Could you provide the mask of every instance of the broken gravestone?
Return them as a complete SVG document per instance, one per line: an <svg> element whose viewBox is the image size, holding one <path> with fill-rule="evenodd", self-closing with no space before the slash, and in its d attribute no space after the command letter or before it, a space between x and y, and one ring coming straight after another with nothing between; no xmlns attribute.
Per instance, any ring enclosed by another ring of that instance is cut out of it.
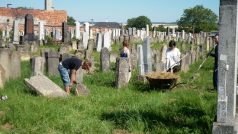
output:
<svg viewBox="0 0 238 134"><path fill-rule="evenodd" d="M42 75L38 75L36 76L32 76L30 79L26 78L25 77L25 82L32 90L36 92L40 95L50 97L66 97L67 95L68 94L64 91L57 85L48 78L46 76Z"/></svg>

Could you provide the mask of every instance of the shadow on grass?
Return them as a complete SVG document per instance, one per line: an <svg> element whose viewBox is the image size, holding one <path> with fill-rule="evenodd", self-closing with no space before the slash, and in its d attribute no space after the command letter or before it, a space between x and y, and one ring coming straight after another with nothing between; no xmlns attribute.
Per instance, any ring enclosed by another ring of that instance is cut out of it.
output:
<svg viewBox="0 0 238 134"><path fill-rule="evenodd" d="M137 128L138 122L143 125L144 132L152 132L159 131L158 128L165 129L166 129L172 132L169 133L173 133L177 131L185 131L186 128L186 134L188 130L190 134L191 133L197 132L202 133L211 133L211 128L210 124L211 124L210 120L206 118L207 116L204 112L196 108L192 108L185 106L183 106L177 110L176 111L171 108L174 106L170 106L170 108L164 111L162 109L160 112L150 111L119 111L108 113L103 113L101 116L101 120L106 121L104 120L114 123L115 127L115 129L120 129L131 130L131 126L133 128ZM171 111L166 111L169 110Z"/></svg>

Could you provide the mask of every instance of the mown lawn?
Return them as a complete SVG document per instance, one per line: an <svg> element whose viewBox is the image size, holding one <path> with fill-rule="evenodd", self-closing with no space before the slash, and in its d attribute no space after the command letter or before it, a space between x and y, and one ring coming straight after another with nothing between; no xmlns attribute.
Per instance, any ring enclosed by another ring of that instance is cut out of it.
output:
<svg viewBox="0 0 238 134"><path fill-rule="evenodd" d="M30 92L29 88L24 83L23 78L30 77L29 62L22 62L22 77L18 79L7 82L4 89L0 90L0 94L9 96L7 101L0 101L0 133L8 133L55 134L90 133L98 133L105 134L116 133L120 134L129 133L140 133L173 134L178 133L182 134L201 133L211 133L212 125L215 116L217 92L212 89L212 77L213 59L211 58L204 64L196 78L193 82L190 78L201 62L200 61L190 66L190 72L180 74L181 78L180 82L187 82L187 84L180 84L172 90L150 90L148 83L137 82L135 71L133 77L128 86L118 90L115 87L115 73L113 66L111 72L103 73L96 71L94 74L88 75L84 78L84 82L90 91L89 96L81 97L72 95L67 98L49 98L38 96L34 93ZM63 88L63 85L59 77L50 77L53 81Z"/></svg>

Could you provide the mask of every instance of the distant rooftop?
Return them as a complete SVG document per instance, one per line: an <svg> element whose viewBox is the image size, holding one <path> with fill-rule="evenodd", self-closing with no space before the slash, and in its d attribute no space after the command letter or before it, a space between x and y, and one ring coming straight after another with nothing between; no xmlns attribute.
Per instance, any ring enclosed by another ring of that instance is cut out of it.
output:
<svg viewBox="0 0 238 134"><path fill-rule="evenodd" d="M114 22L94 22L94 27L98 27L99 29L99 27L106 28L121 28L121 27L120 23Z"/></svg>

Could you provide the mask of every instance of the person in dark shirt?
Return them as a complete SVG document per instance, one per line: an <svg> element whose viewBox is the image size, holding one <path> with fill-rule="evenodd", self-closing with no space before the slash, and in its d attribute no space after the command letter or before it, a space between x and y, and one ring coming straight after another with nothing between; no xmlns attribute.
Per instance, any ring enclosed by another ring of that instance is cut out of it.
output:
<svg viewBox="0 0 238 134"><path fill-rule="evenodd" d="M216 34L213 38L215 43L215 47L214 50L215 48L215 53L210 53L209 55L215 58L214 64L213 77L213 83L214 89L217 89L218 81L218 52L219 38L219 34Z"/></svg>
<svg viewBox="0 0 238 134"><path fill-rule="evenodd" d="M68 93L70 93L70 86L74 84L76 84L76 72L82 65L82 69L89 71L91 66L91 62L87 60L86 59L83 63L83 61L75 57L71 57L73 58L68 58L59 63L58 68L59 73L60 71L60 75L65 87L65 91Z"/></svg>

